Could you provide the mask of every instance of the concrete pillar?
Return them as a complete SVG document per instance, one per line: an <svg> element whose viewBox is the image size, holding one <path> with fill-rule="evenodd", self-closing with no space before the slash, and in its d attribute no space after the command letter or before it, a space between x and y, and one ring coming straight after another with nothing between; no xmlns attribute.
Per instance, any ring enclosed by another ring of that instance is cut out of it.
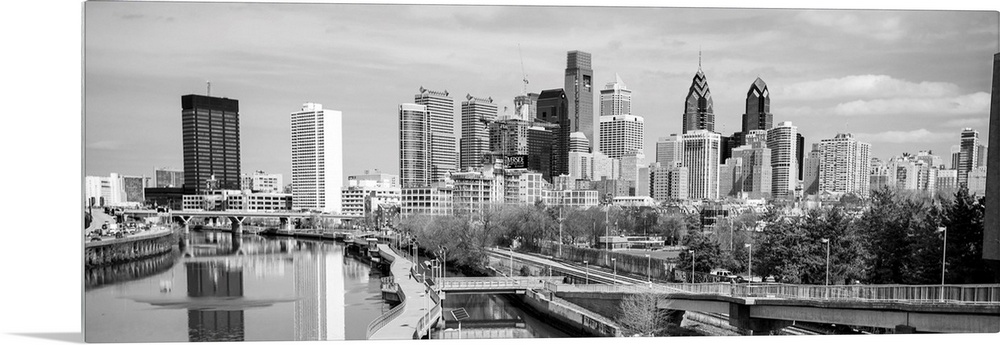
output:
<svg viewBox="0 0 1000 345"><path fill-rule="evenodd" d="M188 234L190 231L189 227L189 223L193 216L178 216L181 220L184 226L183 231L184 234Z"/></svg>
<svg viewBox="0 0 1000 345"><path fill-rule="evenodd" d="M744 330L750 330L752 335L767 335L773 332L792 325L792 321L760 318L750 317L750 310L751 306L738 303L730 303L729 324Z"/></svg>
<svg viewBox="0 0 1000 345"><path fill-rule="evenodd" d="M243 234L243 222L248 217L244 216L232 216L227 218L230 220L233 235L234 234Z"/></svg>

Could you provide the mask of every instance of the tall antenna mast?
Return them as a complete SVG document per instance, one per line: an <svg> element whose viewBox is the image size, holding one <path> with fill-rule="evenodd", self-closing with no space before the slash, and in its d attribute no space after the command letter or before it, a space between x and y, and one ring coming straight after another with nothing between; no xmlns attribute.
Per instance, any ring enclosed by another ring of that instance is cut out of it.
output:
<svg viewBox="0 0 1000 345"><path fill-rule="evenodd" d="M211 83L210 81L206 81L207 85L207 96L211 96Z"/></svg>
<svg viewBox="0 0 1000 345"><path fill-rule="evenodd" d="M524 68L523 60L523 56L521 52L521 48L519 42L518 44L518 48L520 61L522 72L523 80L522 78L523 84L522 94L527 94L527 85L529 82L526 75Z"/></svg>

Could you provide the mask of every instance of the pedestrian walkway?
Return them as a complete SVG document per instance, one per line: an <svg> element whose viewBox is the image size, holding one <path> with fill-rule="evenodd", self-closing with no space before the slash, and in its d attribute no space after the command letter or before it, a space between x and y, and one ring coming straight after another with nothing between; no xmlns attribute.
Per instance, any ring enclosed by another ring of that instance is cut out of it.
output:
<svg viewBox="0 0 1000 345"><path fill-rule="evenodd" d="M411 270L415 264L406 258L399 255L387 245L379 243L378 247L381 256L392 261L390 268L394 281L405 296L404 304L398 315L383 326L373 332L369 338L373 340L408 340L413 339L420 321L436 304L427 291L425 285L410 275ZM422 334L430 326L423 325ZM438 317L440 314L440 308L436 308ZM435 322L428 322L432 325Z"/></svg>

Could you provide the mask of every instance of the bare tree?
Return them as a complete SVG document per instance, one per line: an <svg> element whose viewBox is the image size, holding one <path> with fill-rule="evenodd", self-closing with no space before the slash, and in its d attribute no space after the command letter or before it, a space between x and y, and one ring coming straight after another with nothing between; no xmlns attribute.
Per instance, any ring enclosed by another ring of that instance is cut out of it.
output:
<svg viewBox="0 0 1000 345"><path fill-rule="evenodd" d="M661 310L657 308L657 297L650 293L644 293L625 296L620 305L621 312L615 321L622 327L622 335L629 336L637 335L644 336L654 336L666 327L666 317L665 310Z"/></svg>

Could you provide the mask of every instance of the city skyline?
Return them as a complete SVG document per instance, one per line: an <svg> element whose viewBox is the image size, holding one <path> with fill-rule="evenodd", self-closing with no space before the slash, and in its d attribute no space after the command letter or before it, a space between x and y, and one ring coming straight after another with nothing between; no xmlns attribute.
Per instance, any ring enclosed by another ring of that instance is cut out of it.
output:
<svg viewBox="0 0 1000 345"><path fill-rule="evenodd" d="M198 4L197 8L179 3L93 3L86 13L86 104L85 175L150 174L155 166L182 166L177 95L205 93L205 81L212 81L212 96L241 100L241 152L242 171L262 170L290 176L288 114L304 102L318 102L344 113L344 176L372 169L398 172L398 143L380 139L396 136L397 105L408 102L419 87L492 98L512 112L513 98L522 92L523 83L517 44L521 45L529 92L562 87L567 51L578 50L591 53L595 87L622 77L636 97L631 112L645 117L644 150L652 153L657 138L680 132L684 98L702 53L702 67L713 92L716 131L724 135L740 131L747 89L758 76L768 82L774 122L792 121L806 138L806 146L845 131L872 145L872 157L882 158L929 149L945 159L965 126L980 130L982 142L987 142L990 56L997 50L996 12L676 9L513 7L256 4ZM569 17L602 17L614 31L582 26L543 35L534 34L567 22L542 22L552 11L567 12ZM422 34L438 35L441 39L416 45L409 38ZM278 44L255 40L263 32L282 38ZM185 40L200 32L214 32L214 38ZM279 27L291 21L329 25ZM382 23L389 13L402 14L400 21ZM480 37L481 48L468 46L469 37ZM429 18L437 21L435 28L423 25ZM514 29L501 34L495 29L508 26ZM789 23L778 20L791 14ZM267 14L270 21L255 20Z"/></svg>

